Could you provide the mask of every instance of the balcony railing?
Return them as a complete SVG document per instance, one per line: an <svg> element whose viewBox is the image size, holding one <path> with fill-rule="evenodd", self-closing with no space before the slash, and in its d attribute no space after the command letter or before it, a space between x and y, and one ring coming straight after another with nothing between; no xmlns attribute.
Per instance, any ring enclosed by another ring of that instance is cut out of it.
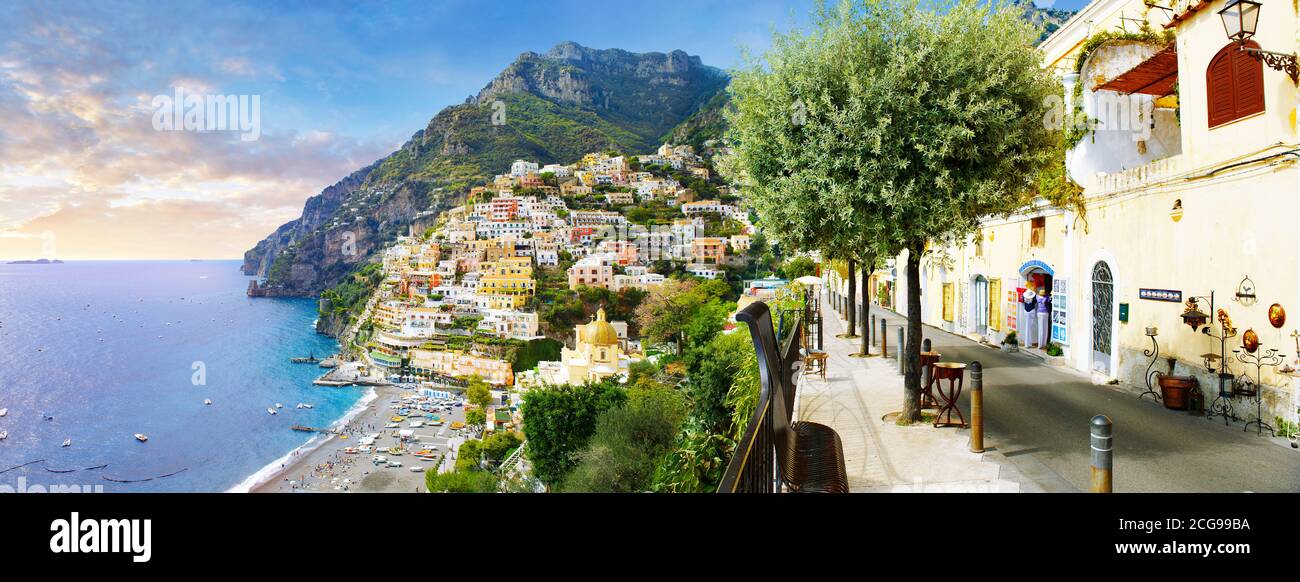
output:
<svg viewBox="0 0 1300 582"><path fill-rule="evenodd" d="M771 493L779 490L779 474L775 456L772 395L767 385L761 387L755 411L739 440L718 489L719 493ZM794 402L801 340L805 328L802 313L795 311L780 314L776 358L779 375L777 384L773 389L783 390L782 398L787 402ZM759 353L759 366L764 365L763 346L755 341L755 348ZM736 318L752 326L760 322L746 320L747 311L742 311ZM792 415L793 407L786 406L787 417ZM771 326L771 320L765 317L761 322Z"/></svg>

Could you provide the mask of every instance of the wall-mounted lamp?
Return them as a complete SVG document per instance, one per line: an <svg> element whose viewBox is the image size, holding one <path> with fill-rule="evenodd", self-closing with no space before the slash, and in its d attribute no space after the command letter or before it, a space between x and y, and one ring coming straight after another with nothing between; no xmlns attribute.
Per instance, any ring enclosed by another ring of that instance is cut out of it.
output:
<svg viewBox="0 0 1300 582"><path fill-rule="evenodd" d="M1252 0L1229 0L1226 6L1218 12L1220 16L1229 39L1239 44L1241 50L1272 68L1287 73L1294 83L1300 84L1300 72L1297 67L1297 56L1293 53L1282 53L1244 46L1246 42L1255 35L1262 5Z"/></svg>

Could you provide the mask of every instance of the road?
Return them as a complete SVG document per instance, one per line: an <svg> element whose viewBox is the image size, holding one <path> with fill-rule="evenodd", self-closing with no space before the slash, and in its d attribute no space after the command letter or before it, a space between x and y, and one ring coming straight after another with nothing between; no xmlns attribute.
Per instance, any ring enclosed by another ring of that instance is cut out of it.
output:
<svg viewBox="0 0 1300 582"><path fill-rule="evenodd" d="M1267 436L1258 437L1253 429L1245 433L1241 422L1227 426L1218 418L1211 420L1164 408L1158 403L1112 387L1095 385L1077 372L1049 365L1027 353L1007 353L926 325L923 334L946 361L980 361L984 370L984 403L987 447L999 452L1047 491L1087 491L1089 484L1089 421L1095 414L1105 414L1114 422L1114 491L1120 492L1300 492L1300 452ZM901 318L887 312L891 354ZM969 391L963 392L960 405L969 420ZM884 311L873 308L873 314L879 315Z"/></svg>

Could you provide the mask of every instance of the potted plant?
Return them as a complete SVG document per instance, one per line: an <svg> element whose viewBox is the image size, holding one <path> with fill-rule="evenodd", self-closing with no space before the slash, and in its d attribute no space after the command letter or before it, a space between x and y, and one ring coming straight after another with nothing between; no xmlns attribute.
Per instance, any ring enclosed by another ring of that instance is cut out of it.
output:
<svg viewBox="0 0 1300 582"><path fill-rule="evenodd" d="M1005 352L1018 352L1018 340L1016 331L1010 331L1003 339L1001 343L1001 349Z"/></svg>

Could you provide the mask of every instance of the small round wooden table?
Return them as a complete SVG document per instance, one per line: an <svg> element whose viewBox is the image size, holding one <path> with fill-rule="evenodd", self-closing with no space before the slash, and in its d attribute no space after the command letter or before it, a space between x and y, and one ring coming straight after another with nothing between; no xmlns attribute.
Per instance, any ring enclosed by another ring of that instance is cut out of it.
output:
<svg viewBox="0 0 1300 582"><path fill-rule="evenodd" d="M957 404L961 391L964 379L964 372L967 366L963 363L951 362L936 362L933 367L935 390L941 401L941 406L936 415L934 425L936 427L947 426L958 426L964 428L968 426ZM956 413L961 422L952 422L952 412ZM944 386L943 379L948 381L947 390ZM944 421L945 413L948 417Z"/></svg>
<svg viewBox="0 0 1300 582"><path fill-rule="evenodd" d="M922 389L921 400L920 404L921 408L933 408L939 406L932 392L932 387L935 378L933 370L933 365L939 361L941 354L937 352L932 351L919 353L923 377L926 368L930 368L929 381L925 383Z"/></svg>

